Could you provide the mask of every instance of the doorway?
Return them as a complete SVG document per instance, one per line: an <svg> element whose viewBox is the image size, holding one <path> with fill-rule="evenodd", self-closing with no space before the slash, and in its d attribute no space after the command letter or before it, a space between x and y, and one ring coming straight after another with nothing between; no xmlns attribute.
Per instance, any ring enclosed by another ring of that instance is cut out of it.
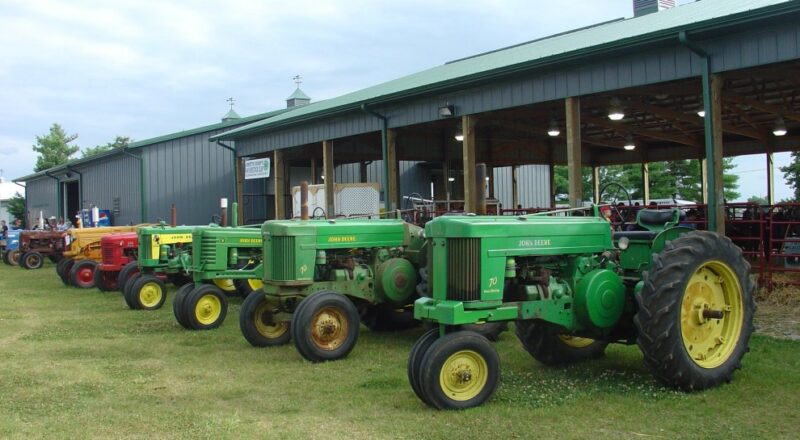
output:
<svg viewBox="0 0 800 440"><path fill-rule="evenodd" d="M63 201L64 212L62 214L65 220L67 220L75 224L75 216L80 209L80 193L79 182L77 181L62 182L63 187L62 192L64 200Z"/></svg>

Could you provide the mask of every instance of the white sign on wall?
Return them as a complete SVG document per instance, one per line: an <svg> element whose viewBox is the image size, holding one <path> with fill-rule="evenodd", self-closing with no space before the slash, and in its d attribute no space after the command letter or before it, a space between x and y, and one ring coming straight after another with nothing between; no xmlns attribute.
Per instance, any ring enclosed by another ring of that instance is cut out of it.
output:
<svg viewBox="0 0 800 440"><path fill-rule="evenodd" d="M260 159L254 159L245 161L245 179L247 180L251 179L268 178L270 173L270 158L262 158Z"/></svg>

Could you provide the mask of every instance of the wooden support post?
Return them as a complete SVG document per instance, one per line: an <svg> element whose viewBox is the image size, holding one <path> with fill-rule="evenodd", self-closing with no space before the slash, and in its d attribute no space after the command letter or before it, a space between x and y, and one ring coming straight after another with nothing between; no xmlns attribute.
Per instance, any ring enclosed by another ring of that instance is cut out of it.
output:
<svg viewBox="0 0 800 440"><path fill-rule="evenodd" d="M274 191L275 213L275 219L282 219L286 218L285 197L285 169L283 159L284 154L282 150L276 150L273 152L274 172Z"/></svg>
<svg viewBox="0 0 800 440"><path fill-rule="evenodd" d="M643 203L646 207L650 202L650 185L649 166L649 162L642 162L641 168L642 172L642 185Z"/></svg>
<svg viewBox="0 0 800 440"><path fill-rule="evenodd" d="M397 133L395 129L388 129L387 134L388 172L389 170L388 183L389 188L387 188L386 194L389 198L391 210L398 210L400 205L399 196L400 192L399 183L399 163L397 159L396 149L397 137Z"/></svg>
<svg viewBox="0 0 800 440"><path fill-rule="evenodd" d="M495 193L494 168L492 165L487 165L488 190L487 197L490 198L495 198Z"/></svg>
<svg viewBox="0 0 800 440"><path fill-rule="evenodd" d="M240 221L244 221L244 187L245 162L244 158L235 157L236 163L236 181L237 211L238 217Z"/></svg>
<svg viewBox="0 0 800 440"><path fill-rule="evenodd" d="M601 203L600 196L601 196L600 191L600 170L598 166L592 166L592 175L593 195L593 199L595 204Z"/></svg>
<svg viewBox="0 0 800 440"><path fill-rule="evenodd" d="M550 205L548 208L555 209L556 205L556 199L555 176L555 166L551 161L549 164L549 201Z"/></svg>
<svg viewBox="0 0 800 440"><path fill-rule="evenodd" d="M707 162L704 158L700 160L700 174L702 198L701 202L704 204L708 204L708 181L707 166Z"/></svg>
<svg viewBox="0 0 800 440"><path fill-rule="evenodd" d="M716 202L716 213L717 225L716 232L725 235L725 209L724 190L723 167L723 132L722 115L723 109L721 97L724 79L718 75L711 75L711 91L713 131L712 133L713 141L713 157L714 185L713 192Z"/></svg>
<svg viewBox="0 0 800 440"><path fill-rule="evenodd" d="M582 187L582 164L581 153L580 98L576 97L570 97L565 99L566 107L566 121L567 153L569 188L569 198L571 207L577 207L581 206L583 200Z"/></svg>
<svg viewBox="0 0 800 440"><path fill-rule="evenodd" d="M476 164L476 140L475 129L476 121L475 117L468 115L462 116L462 131L464 136L462 144L463 166L464 209L465 212L475 212L476 208L475 180Z"/></svg>
<svg viewBox="0 0 800 440"><path fill-rule="evenodd" d="M516 210L519 206L519 191L518 187L519 169L519 165L513 165L512 168L511 184L512 186L512 208Z"/></svg>
<svg viewBox="0 0 800 440"><path fill-rule="evenodd" d="M323 152L323 172L325 189L326 209L326 214L327 218L335 218L335 196L333 152L333 142L327 140L322 142Z"/></svg>

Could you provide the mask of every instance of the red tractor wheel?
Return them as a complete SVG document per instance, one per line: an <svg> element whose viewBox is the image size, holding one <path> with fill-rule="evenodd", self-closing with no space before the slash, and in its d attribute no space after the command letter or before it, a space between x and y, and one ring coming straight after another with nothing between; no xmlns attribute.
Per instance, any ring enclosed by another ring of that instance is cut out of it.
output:
<svg viewBox="0 0 800 440"><path fill-rule="evenodd" d="M95 285L99 290L105 292L110 291L114 291L118 289L118 272L114 271L101 271L99 264L95 269L94 275Z"/></svg>
<svg viewBox="0 0 800 440"><path fill-rule="evenodd" d="M97 264L95 261L89 260L82 260L75 263L70 271L69 279L71 284L76 287L83 288L91 288L95 287L95 280L94 275Z"/></svg>

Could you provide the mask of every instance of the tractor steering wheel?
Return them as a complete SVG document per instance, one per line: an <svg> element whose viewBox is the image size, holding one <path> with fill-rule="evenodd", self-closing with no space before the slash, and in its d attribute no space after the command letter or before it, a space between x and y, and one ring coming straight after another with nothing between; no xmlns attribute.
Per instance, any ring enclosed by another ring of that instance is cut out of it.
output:
<svg viewBox="0 0 800 440"><path fill-rule="evenodd" d="M625 217L617 205L620 199L620 196L624 196L623 200L627 199L627 209L629 210L633 208L632 198L626 188L621 184L617 182L609 182L600 191L600 203L609 198L610 207L612 212L611 223L615 229L618 229L625 224Z"/></svg>

